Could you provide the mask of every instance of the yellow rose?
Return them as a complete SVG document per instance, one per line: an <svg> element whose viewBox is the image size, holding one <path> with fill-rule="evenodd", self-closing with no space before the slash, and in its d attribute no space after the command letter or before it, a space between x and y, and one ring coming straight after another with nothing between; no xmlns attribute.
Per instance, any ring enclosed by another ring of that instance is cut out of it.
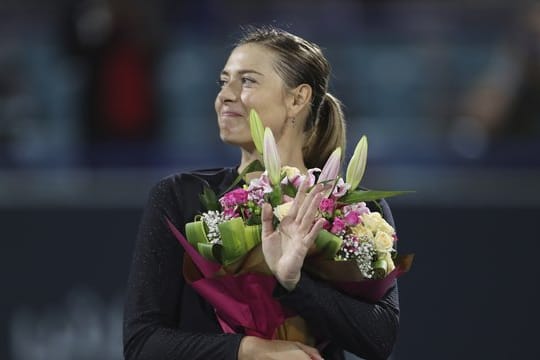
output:
<svg viewBox="0 0 540 360"><path fill-rule="evenodd" d="M378 251L384 252L388 252L393 246L393 240L392 236L384 232L380 231L378 231L375 236L374 241L375 249Z"/></svg>
<svg viewBox="0 0 540 360"><path fill-rule="evenodd" d="M291 207L293 202L291 201L279 205L275 208L274 209L274 214L278 219L280 221L287 215Z"/></svg>
<svg viewBox="0 0 540 360"><path fill-rule="evenodd" d="M389 235L395 234L395 232L391 225L383 219L379 212L374 212L362 215L361 217L363 222L365 226L375 233L378 232L383 232Z"/></svg>

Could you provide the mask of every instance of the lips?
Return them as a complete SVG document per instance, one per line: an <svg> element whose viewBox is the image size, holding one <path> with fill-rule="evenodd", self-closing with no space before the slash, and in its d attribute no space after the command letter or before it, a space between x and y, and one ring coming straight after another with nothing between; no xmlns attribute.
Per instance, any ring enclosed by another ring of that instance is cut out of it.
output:
<svg viewBox="0 0 540 360"><path fill-rule="evenodd" d="M221 111L220 114L221 117L243 117L245 116L241 113L236 111L228 110L224 110L226 111Z"/></svg>

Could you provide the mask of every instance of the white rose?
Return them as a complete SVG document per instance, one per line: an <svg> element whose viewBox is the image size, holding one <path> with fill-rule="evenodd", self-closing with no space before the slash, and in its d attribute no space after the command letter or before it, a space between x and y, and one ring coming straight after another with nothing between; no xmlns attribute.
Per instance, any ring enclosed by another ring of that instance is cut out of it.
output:
<svg viewBox="0 0 540 360"><path fill-rule="evenodd" d="M352 231L355 236L361 241L367 241L372 242L373 240L373 235L372 231L361 224L359 224L351 228Z"/></svg>
<svg viewBox="0 0 540 360"><path fill-rule="evenodd" d="M387 252L393 247L393 238L388 234L384 232L380 231L378 231L375 236L374 243L376 251Z"/></svg>
<svg viewBox="0 0 540 360"><path fill-rule="evenodd" d="M363 222L365 226L374 232L383 232L389 235L393 235L395 232L393 228L389 223L384 220L379 212L372 212L368 214L363 214L361 217Z"/></svg>
<svg viewBox="0 0 540 360"><path fill-rule="evenodd" d="M287 215L292 205L292 201L288 202L281 204L274 208L274 214L278 219L280 221Z"/></svg>

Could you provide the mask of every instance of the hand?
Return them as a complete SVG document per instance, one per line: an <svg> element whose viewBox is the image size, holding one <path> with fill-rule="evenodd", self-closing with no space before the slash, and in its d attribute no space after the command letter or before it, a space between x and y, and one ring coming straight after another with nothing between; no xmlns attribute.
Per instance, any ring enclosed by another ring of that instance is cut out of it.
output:
<svg viewBox="0 0 540 360"><path fill-rule="evenodd" d="M308 182L307 177L300 186L289 212L282 220L277 229L273 229L272 218L273 220L272 207L268 204L264 204L262 211L262 249L267 264L274 275L281 285L290 291L295 287L300 278L300 272L306 255L324 224L324 219L315 220L319 205L323 197L323 192L329 188L321 184L316 185L307 195Z"/></svg>
<svg viewBox="0 0 540 360"><path fill-rule="evenodd" d="M279 340L267 340L251 336L246 336L241 341L238 356L238 360L279 360L283 359L298 360L323 360L317 349L298 342Z"/></svg>

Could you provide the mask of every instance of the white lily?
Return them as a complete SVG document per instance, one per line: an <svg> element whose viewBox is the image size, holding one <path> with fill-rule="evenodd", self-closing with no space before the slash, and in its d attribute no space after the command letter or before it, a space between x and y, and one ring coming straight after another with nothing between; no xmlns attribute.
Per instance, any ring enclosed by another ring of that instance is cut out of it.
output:
<svg viewBox="0 0 540 360"><path fill-rule="evenodd" d="M359 141L356 147L348 165L346 173L346 183L350 184L352 190L356 189L360 183L363 177L365 171L367 159L367 154L368 146L367 137L364 135Z"/></svg>
<svg viewBox="0 0 540 360"><path fill-rule="evenodd" d="M341 147L337 147L332 153L327 160L323 168L319 177L318 182L319 183L330 180L334 180L338 177L340 168L341 156Z"/></svg>
<svg viewBox="0 0 540 360"><path fill-rule="evenodd" d="M280 183L281 171L281 163L275 140L271 129L267 127L264 132L264 146L263 157L264 165L269 177L271 185L274 186L278 185Z"/></svg>
<svg viewBox="0 0 540 360"><path fill-rule="evenodd" d="M251 134L253 141L258 152L261 154L263 153L264 133L264 128L261 120L257 112L253 109L251 109L249 118Z"/></svg>

